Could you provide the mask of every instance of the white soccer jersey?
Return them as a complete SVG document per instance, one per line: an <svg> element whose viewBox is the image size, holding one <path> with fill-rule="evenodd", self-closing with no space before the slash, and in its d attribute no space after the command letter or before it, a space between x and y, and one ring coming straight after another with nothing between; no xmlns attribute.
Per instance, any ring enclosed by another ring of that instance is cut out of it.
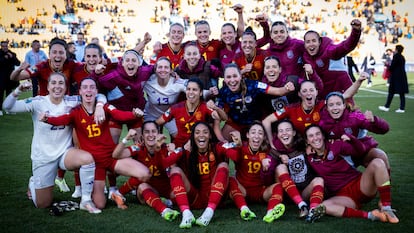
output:
<svg viewBox="0 0 414 233"><path fill-rule="evenodd" d="M169 107L177 102L179 94L185 91L186 87L185 86L186 80L180 79L181 78L176 79L171 77L166 87L162 87L158 84L157 77L154 73L145 84L144 89L147 97L147 101L145 107L144 120L155 120L163 114Z"/></svg>
<svg viewBox="0 0 414 233"><path fill-rule="evenodd" d="M32 117L34 130L31 148L31 158L34 163L32 164L43 164L57 159L65 153L68 148L72 147L72 126L55 126L39 121L38 117L40 113L47 112L49 116L58 116L69 113L72 108L80 104L78 96L65 96L63 101L59 104L53 104L50 100L49 96L39 96L22 100L19 100L11 94L6 99L3 106L4 106L11 112L32 112Z"/></svg>

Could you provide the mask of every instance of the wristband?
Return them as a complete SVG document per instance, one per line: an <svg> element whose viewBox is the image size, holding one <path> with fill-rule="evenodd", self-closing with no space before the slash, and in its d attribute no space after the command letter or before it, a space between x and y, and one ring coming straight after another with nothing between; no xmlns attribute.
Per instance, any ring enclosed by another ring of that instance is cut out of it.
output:
<svg viewBox="0 0 414 233"><path fill-rule="evenodd" d="M122 141L123 144L127 144L129 140L127 138L123 138Z"/></svg>

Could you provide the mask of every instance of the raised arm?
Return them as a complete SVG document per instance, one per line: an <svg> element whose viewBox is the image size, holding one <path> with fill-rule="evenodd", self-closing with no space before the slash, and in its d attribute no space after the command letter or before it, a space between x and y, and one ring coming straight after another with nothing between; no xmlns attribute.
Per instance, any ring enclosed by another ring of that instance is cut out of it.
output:
<svg viewBox="0 0 414 233"><path fill-rule="evenodd" d="M360 87L361 86L363 81L367 79L369 76L369 74L365 72L361 72L359 78L343 93L343 97L346 99L352 98L358 91Z"/></svg>
<svg viewBox="0 0 414 233"><path fill-rule="evenodd" d="M262 122L264 128L268 139L269 139L270 145L271 147L275 149L275 148L272 142L273 136L272 129L271 125L278 120L274 113L268 115Z"/></svg>
<svg viewBox="0 0 414 233"><path fill-rule="evenodd" d="M112 154L112 157L117 159L126 158L131 156L131 152L126 145L129 141L133 140L137 135L137 134L136 130L130 128L127 134L122 140L122 141L118 143Z"/></svg>
<svg viewBox="0 0 414 233"><path fill-rule="evenodd" d="M30 78L30 74L27 69L30 67L30 64L25 62L23 62L19 67L12 72L10 76L10 80L16 81L28 79Z"/></svg>

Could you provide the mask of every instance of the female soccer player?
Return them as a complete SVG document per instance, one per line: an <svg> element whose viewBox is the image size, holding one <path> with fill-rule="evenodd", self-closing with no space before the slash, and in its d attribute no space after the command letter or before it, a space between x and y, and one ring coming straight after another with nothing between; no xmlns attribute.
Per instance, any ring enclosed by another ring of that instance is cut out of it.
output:
<svg viewBox="0 0 414 233"><path fill-rule="evenodd" d="M190 138L191 130L192 125L198 121L202 121L209 122L210 117L217 121L223 120L227 120L227 116L225 112L220 108L210 101L206 104L202 99L202 94L203 86L201 80L197 78L192 78L188 80L186 88L186 100L178 103L170 107L163 115L159 117L156 121L158 125L163 125L175 118L177 129L177 134L172 136L174 137L173 143L178 147L182 147Z"/></svg>
<svg viewBox="0 0 414 233"><path fill-rule="evenodd" d="M31 98L24 100L16 100L27 83L22 83L14 92L7 97L2 108L12 112L31 112L33 121L34 129L31 151L32 167L33 176L29 179L29 188L33 202L37 208L45 208L51 206L53 199L53 192L54 182L58 168L65 170L72 170L79 169L81 184L82 188L80 208L91 213L99 213L101 212L95 205L91 198L95 167L94 159L90 153L83 150L77 149L72 146L72 128L64 125L51 126L43 122L37 120L43 112L47 112L49 116L58 116L64 114L68 114L71 108L79 105L79 100L77 96L65 96L67 89L67 84L66 77L61 73L52 73L47 84L48 95ZM92 116L90 121L100 125L100 118L103 118L102 103L98 103L96 107L96 117Z"/></svg>
<svg viewBox="0 0 414 233"><path fill-rule="evenodd" d="M377 116L374 116L370 110L363 113L358 110L352 110L347 104L341 92L330 92L326 98L326 110L322 111L321 121L319 123L322 129L329 135L329 139L340 139L341 136L346 133L358 138L365 146L365 150L360 151L360 155L356 158L354 158L355 165L362 165L366 167L372 159L379 158L383 160L389 172L390 172L390 166L388 158L385 152L378 147L378 143L372 136L366 135L367 131L379 134L386 134L389 130L389 125L385 120Z"/></svg>
<svg viewBox="0 0 414 233"><path fill-rule="evenodd" d="M200 121L191 126L190 146L191 150L183 149L179 149L169 155L164 161L165 166L171 166L170 173L170 180L175 199L182 213L182 220L180 224L180 228L191 228L193 223L202 226L207 226L213 217L215 211L227 189L229 170L225 154L227 149L221 143L217 144L217 140L214 135L213 131L208 123ZM196 220L190 208L197 209L205 208L203 214Z"/></svg>
<svg viewBox="0 0 414 233"><path fill-rule="evenodd" d="M314 214L318 218L325 213L336 217L363 218L385 222L398 223L399 221L391 206L391 185L390 180L385 163L380 159L376 158L371 161L363 172L359 171L345 160L343 156L350 155L359 155L358 151L364 150L364 146L360 140L349 134L345 134L341 136L341 140L328 141L319 125L310 125L305 129L306 141L315 153L307 154L307 160L316 173L324 179L326 194L328 198L319 206ZM368 202L374 198L378 191L380 198L380 210L376 209L369 212L360 210L361 205Z"/></svg>
<svg viewBox="0 0 414 233"><path fill-rule="evenodd" d="M307 31L304 36L304 40L305 52L303 56L305 63L311 64L313 68L318 74L323 81L324 89L319 94L323 100L329 92L336 91L344 92L353 84L347 71L347 67L345 63L345 56L355 48L358 44L362 31L361 23L357 18L351 21L352 32L350 36L345 40L335 45L330 38L322 37L315 31Z"/></svg>
<svg viewBox="0 0 414 233"><path fill-rule="evenodd" d="M225 85L219 90L219 95L217 99L218 106L225 108L227 113L228 113L229 119L223 127L222 132L224 139L228 141L231 139L230 132L236 130L242 133L246 132L246 128L256 120L261 120L261 114L260 103L258 103L256 97L260 94L266 94L278 96L282 96L294 90L294 85L290 82L286 83L283 87L277 88L258 81L247 79L243 79L239 68L236 64L232 63L226 66L224 70L224 81ZM217 130L218 124L215 124L216 132Z"/></svg>
<svg viewBox="0 0 414 233"><path fill-rule="evenodd" d="M256 121L249 128L246 136L248 140L240 146L233 149L227 153L228 157L235 162L236 177L230 177L229 184L229 188L230 196L233 200L235 204L240 210L240 215L242 219L247 221L256 218L256 214L249 209L247 205L246 200L259 203L268 202L266 215L263 217L263 221L270 223L281 217L285 211L285 207L282 203L283 195L283 190L281 184L273 182L271 185L265 185L260 172L267 171L269 163L268 152L269 152L268 143L264 129L261 123ZM235 144L241 144L242 140L239 132L235 131L231 133Z"/></svg>
<svg viewBox="0 0 414 233"><path fill-rule="evenodd" d="M136 143L127 147L126 144L130 141L136 141L137 132L133 129L130 129L128 133L122 141L117 146L113 152L112 156L117 159L132 157L146 166L150 171L152 175L149 181L143 182L134 177L129 178L125 184L120 187L119 192L114 193L112 199L117 201L118 205L124 206L123 201L123 195L130 192L132 190L137 190L137 198L142 203L146 203L157 211L166 221L173 221L179 214L179 212L171 209L160 199L160 196L169 198L172 193L172 190L170 186L170 181L167 175L167 167L164 168L163 159L168 156L168 152L167 147L164 143L166 137L162 134L160 134L158 125L153 121L144 121L142 128L142 143Z"/></svg>
<svg viewBox="0 0 414 233"><path fill-rule="evenodd" d="M324 183L322 177L317 177L309 165L306 159L305 146L306 148L305 142L300 134L296 132L296 131L291 121L285 119L278 122L276 129L277 136L272 142L276 149L271 151L273 157L268 170L272 171L273 164L277 165L275 170L277 179L282 185L284 189L289 196L297 205L300 211L299 218L306 218L306 221L310 222L314 221L313 216L314 208L323 202L324 194ZM310 203L309 207L303 200L309 200ZM277 164L276 160L280 162ZM310 215L309 212L309 208L310 207Z"/></svg>
<svg viewBox="0 0 414 233"><path fill-rule="evenodd" d="M106 172L110 171L120 175L130 176L135 177L145 182L150 178L150 173L147 167L132 158L125 158L116 160L112 158L112 152L116 146L111 135L109 125L109 121L107 120L100 124L96 124L93 120L95 112L96 104L95 98L98 92L96 81L90 78L87 78L81 81L79 92L82 98L82 104L74 109L68 114L60 116L52 117L44 113L38 119L52 125L73 125L79 140L79 146L93 155L96 164L95 179L93 185L94 189L93 194L93 199L98 209L105 208L106 202L104 191ZM142 117L143 113L140 109L135 109L131 112L117 110L114 106L108 104L103 106L106 114L116 120L122 122L133 120Z"/></svg>

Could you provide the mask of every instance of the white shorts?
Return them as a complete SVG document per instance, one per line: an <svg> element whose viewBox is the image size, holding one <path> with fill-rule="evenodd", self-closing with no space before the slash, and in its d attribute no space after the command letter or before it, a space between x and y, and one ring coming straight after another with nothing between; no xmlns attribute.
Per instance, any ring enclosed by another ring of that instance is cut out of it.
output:
<svg viewBox="0 0 414 233"><path fill-rule="evenodd" d="M34 187L36 189L40 189L50 187L55 185L55 179L57 175L57 171L59 167L60 168L64 170L67 170L64 163L67 153L69 149L64 153L64 154L57 159L48 163L32 161L32 171L33 175Z"/></svg>

